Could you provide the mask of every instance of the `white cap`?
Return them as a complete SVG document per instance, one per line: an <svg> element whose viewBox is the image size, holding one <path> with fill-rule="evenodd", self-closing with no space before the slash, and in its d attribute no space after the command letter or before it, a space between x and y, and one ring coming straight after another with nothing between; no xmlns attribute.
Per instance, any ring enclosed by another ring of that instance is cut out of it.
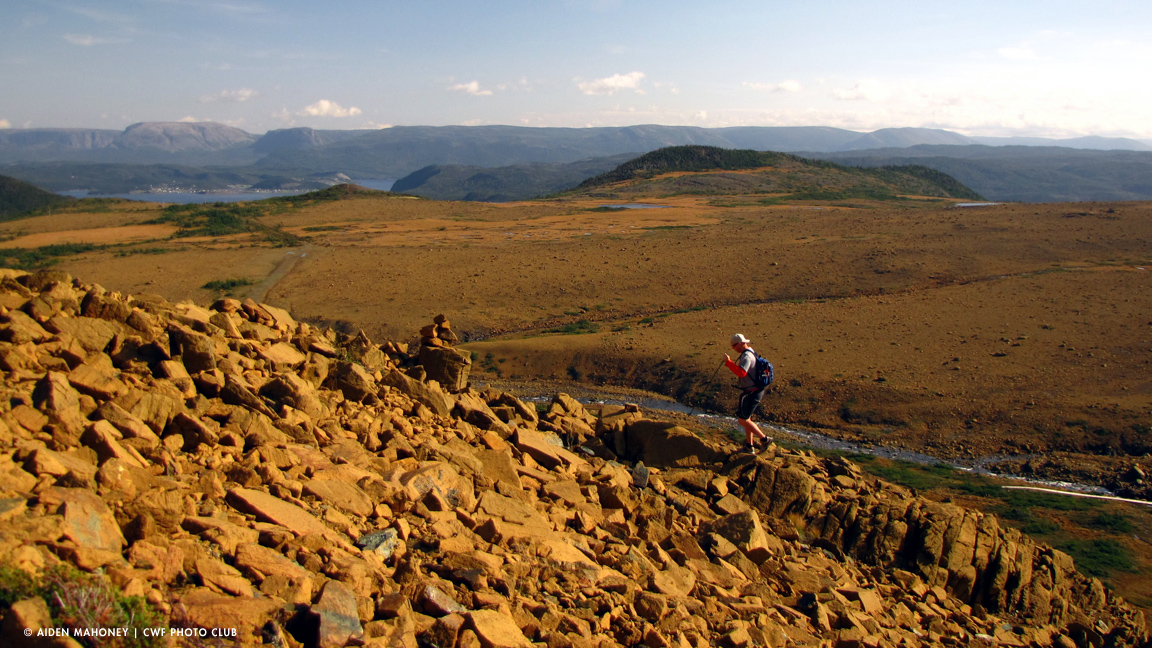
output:
<svg viewBox="0 0 1152 648"><path fill-rule="evenodd" d="M737 333L732 336L730 342L731 345L734 345L742 343L750 343L752 342L742 334Z"/></svg>

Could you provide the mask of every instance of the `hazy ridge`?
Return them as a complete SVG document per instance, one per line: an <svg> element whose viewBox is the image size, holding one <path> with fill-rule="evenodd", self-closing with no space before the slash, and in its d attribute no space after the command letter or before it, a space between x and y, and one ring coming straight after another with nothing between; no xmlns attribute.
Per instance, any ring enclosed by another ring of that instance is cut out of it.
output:
<svg viewBox="0 0 1152 648"><path fill-rule="evenodd" d="M258 136L226 125L210 123L163 122L134 124L123 131L100 129L0 129L0 172L54 191L81 189L104 194L164 189L307 188L340 181L339 176L396 179L435 165L440 172L428 175L423 195L473 200L502 200L561 190L612 167L601 158L644 153L670 146L699 145L731 149L790 152L864 166L920 164L948 174L990 199L1039 201L1150 199L1146 171L1152 164L1152 145L1134 139L1089 137L1061 140L1037 138L975 138L939 129L897 128L864 133L829 127L753 127L709 128L650 125L604 128L538 128L503 126L401 126L377 130L277 129ZM509 186L532 186L532 190L508 191Z"/></svg>

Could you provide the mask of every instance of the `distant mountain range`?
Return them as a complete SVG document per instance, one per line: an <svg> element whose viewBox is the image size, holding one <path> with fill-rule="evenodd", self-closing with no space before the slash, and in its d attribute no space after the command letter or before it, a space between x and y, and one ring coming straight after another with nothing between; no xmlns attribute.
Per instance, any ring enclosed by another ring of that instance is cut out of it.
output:
<svg viewBox="0 0 1152 648"><path fill-rule="evenodd" d="M1089 196L1081 199L1112 199L1124 195L1152 198L1137 180L1135 190L1124 189L1133 175L1114 166L1121 151L1152 156L1152 144L1133 139L1089 137L1061 140L1034 138L975 138L944 130L915 128L884 129L867 133L827 127L755 127L707 128L649 125L606 128L535 128L504 126L406 126L375 130L315 130L308 127L274 130L258 136L220 123L137 123L122 131L94 129L0 129L0 172L54 191L83 190L107 193L148 190L157 186L178 190L183 182L201 189L224 188L229 178L248 186L291 187L339 177L397 179L435 165L440 183L445 188L451 177L471 178L493 168L521 167L517 173L551 178L537 185L549 187L572 178L574 183L613 167L598 158L641 154L669 146L692 145L789 152L866 165L905 163L877 161L917 156L916 163L935 168L937 158L963 158L976 167L989 164L997 169L1026 160L1028 168L1050 164L1055 151L1085 151L1083 158L1055 153L1055 158L1078 160L1074 165L1095 166L1098 154L1102 167L1081 174L1101 176L1084 188L1060 194ZM998 192L957 176L963 182L993 200L998 195L1055 196L1046 189ZM508 195L497 186L472 190L451 189L451 194L483 199ZM967 149L1028 149L1005 157L970 154ZM924 146L935 147L932 155L896 153ZM549 169L547 165L578 164L567 169ZM1027 172L1015 179L1025 184L1032 181ZM447 167L473 167L445 173Z"/></svg>
<svg viewBox="0 0 1152 648"><path fill-rule="evenodd" d="M1115 150L1107 151L1049 147L1013 146L993 147L982 145L956 146L919 145L911 147L864 150L838 153L810 153L809 156L849 165L870 167L913 164L929 167L947 174L991 200L1029 202L1048 202L1152 200L1152 152Z"/></svg>

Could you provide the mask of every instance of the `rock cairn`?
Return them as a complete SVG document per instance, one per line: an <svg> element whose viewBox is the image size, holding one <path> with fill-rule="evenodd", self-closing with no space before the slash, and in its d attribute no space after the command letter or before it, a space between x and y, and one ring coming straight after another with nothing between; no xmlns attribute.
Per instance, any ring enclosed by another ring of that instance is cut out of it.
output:
<svg viewBox="0 0 1152 648"><path fill-rule="evenodd" d="M126 296L55 273L6 272L0 275L0 358L5 396L0 408L0 562L36 574L61 562L105 575L126 595L145 597L180 627L236 628L240 645L408 647L644 646L1130 646L1148 642L1143 615L1076 570L1068 556L999 526L994 517L925 499L865 475L848 462L774 447L759 456L730 456L680 427L647 418L635 405L589 409L560 393L541 411L508 393L440 383L422 364L425 350L452 348L426 343L413 358L405 346L318 330L267 304L223 299L209 308L142 295ZM44 600L29 597L2 611L4 645L77 645L66 636L24 644L24 632L51 623ZM426 339L445 341L446 319Z"/></svg>
<svg viewBox="0 0 1152 648"><path fill-rule="evenodd" d="M444 314L435 317L433 323L421 329L420 349L418 358L420 365L426 373L426 378L436 381L440 385L451 392L459 392L467 388L471 364L470 354L457 351L452 348L459 340L451 328L450 322Z"/></svg>

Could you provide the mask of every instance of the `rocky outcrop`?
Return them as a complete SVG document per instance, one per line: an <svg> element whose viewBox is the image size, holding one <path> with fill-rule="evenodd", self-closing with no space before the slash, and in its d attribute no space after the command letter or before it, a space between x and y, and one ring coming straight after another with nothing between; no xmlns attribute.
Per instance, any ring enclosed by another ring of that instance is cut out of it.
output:
<svg viewBox="0 0 1152 648"><path fill-rule="evenodd" d="M452 347L460 340L453 331L447 317L441 314L434 318L434 323L421 329L421 342L418 360L427 373L427 378L436 381L450 392L458 392L467 388L471 364L471 357L469 353L458 351Z"/></svg>
<svg viewBox="0 0 1152 648"><path fill-rule="evenodd" d="M60 275L0 275L0 367L5 371L0 412L0 554L9 566L36 574L60 563L107 576L126 595L145 597L175 627L237 628L239 644L271 643L281 646L716 646L1143 645L1149 639L1142 615L1092 579L1080 576L1067 556L999 525L992 516L917 497L906 490L865 476L851 463L773 447L758 456L731 456L680 427L647 418L636 406L587 407L560 393L540 409L506 392L442 383L406 346L316 329L269 305L223 299L207 309L145 296L125 296ZM52 623L43 599L31 596L4 610L0 627L17 634Z"/></svg>

